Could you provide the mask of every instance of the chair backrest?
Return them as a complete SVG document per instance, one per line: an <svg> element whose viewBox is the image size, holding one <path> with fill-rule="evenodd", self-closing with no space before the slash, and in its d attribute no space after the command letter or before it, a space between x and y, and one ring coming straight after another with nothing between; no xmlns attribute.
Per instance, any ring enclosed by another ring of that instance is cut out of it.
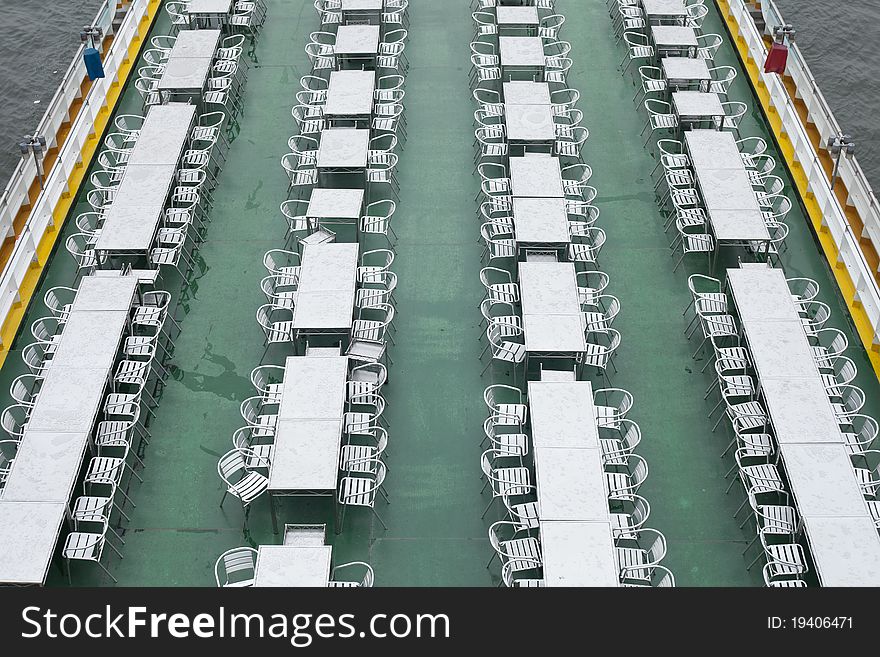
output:
<svg viewBox="0 0 880 657"><path fill-rule="evenodd" d="M278 273L285 267L300 266L300 253L281 249L271 249L265 253L263 263L267 271L271 273Z"/></svg>
<svg viewBox="0 0 880 657"><path fill-rule="evenodd" d="M265 393L267 389L268 385L282 382L284 378L285 370L284 366L272 365L260 365L253 369L250 376L251 382L255 389L261 393Z"/></svg>
<svg viewBox="0 0 880 657"><path fill-rule="evenodd" d="M788 278L787 282L790 292L799 299L799 302L809 301L815 298L818 294L820 289L818 284L815 280L808 278Z"/></svg>
<svg viewBox="0 0 880 657"><path fill-rule="evenodd" d="M0 425L13 440L20 440L29 417L30 407L20 404L14 404L5 408L0 416Z"/></svg>
<svg viewBox="0 0 880 657"><path fill-rule="evenodd" d="M354 568L363 570L363 575L359 579L351 580L343 580L348 582L355 581L358 587L372 587L375 579L373 568L365 562L350 562L334 567L331 576L331 580L338 581L337 576L341 571Z"/></svg>
<svg viewBox="0 0 880 657"><path fill-rule="evenodd" d="M215 564L215 579L218 587L253 585L257 554L257 550L249 547L237 547L224 552L217 560Z"/></svg>
<svg viewBox="0 0 880 657"><path fill-rule="evenodd" d="M40 342L45 343L52 342L52 338L60 333L63 327L63 323L58 317L44 317L34 321L31 326L31 332L33 337Z"/></svg>

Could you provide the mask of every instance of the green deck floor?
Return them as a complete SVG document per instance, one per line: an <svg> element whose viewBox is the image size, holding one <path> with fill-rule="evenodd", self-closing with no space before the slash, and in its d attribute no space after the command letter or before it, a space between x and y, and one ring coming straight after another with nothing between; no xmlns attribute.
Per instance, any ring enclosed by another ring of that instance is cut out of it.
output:
<svg viewBox="0 0 880 657"><path fill-rule="evenodd" d="M330 533L336 563L361 559L374 565L378 586L496 585L498 572L484 567L491 553L481 512L489 498L480 495L479 445L484 411L481 392L491 378L479 379L477 305L481 295L472 167L472 103L468 85L468 45L473 33L468 0L412 0L406 98L409 140L400 160L401 201L397 213L398 334L386 394L390 424L387 489L393 503L376 505L389 528L386 533L363 509L348 512L343 534ZM288 183L278 162L295 127L290 114L299 77L307 72L303 46L319 21L307 0L267 0L270 17L258 40L245 95L245 114L221 176L207 242L201 247L199 280L184 304L183 328L172 362L173 376L161 400L146 457L145 484L131 486L136 505L125 533L124 560L110 556L108 566L123 586L213 585L213 560L231 546L274 542L266 500L256 502L245 537L240 506L231 498L221 511L217 458L231 447L231 434L241 423L238 406L251 392L249 374L262 355L262 336L253 315L261 300L262 253L283 243L285 226L278 211ZM569 84L582 92L580 105L591 133L586 152L599 193L600 224L609 236L599 265L612 276L609 292L621 298L623 310L615 325L624 336L613 384L632 391L637 401L631 416L640 424L644 437L637 451L648 460L651 474L642 491L653 507L649 524L669 537L668 565L681 585L732 586L760 584L758 569L748 573L741 551L751 536L731 516L742 498L724 494L723 474L731 464L719 458L727 437L712 434L703 393L710 380L690 357L695 346L683 338L681 312L688 300L686 277L706 264L688 261L675 275L649 177L655 161L637 139L645 118L632 104L633 84L616 70L624 51L615 45L604 0L557 0L558 11L568 17L561 36L573 44ZM834 313L832 323L847 332L871 413L877 415L878 385L804 216L796 206L788 218L792 230L782 262L788 275L815 277ZM281 522L333 522L328 500L286 500L280 509ZM769 135L742 71L729 96L753 108L742 127L743 135ZM38 292L73 281L73 263L61 246ZM87 564L73 564L74 585L106 585L111 581ZM0 372L2 390L24 368L15 353ZM733 48L726 42L715 63L739 67ZM139 100L130 87L119 112L137 111ZM713 9L704 29L727 35ZM41 304L34 304L23 326L45 314ZM18 351L31 340L27 328L14 347ZM53 567L49 584L67 583ZM153 33L167 32L166 18L160 18Z"/></svg>

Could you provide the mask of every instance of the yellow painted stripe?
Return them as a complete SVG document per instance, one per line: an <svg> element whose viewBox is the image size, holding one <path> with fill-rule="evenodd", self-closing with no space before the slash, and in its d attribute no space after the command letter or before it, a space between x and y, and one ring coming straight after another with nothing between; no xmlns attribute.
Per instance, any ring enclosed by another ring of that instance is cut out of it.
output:
<svg viewBox="0 0 880 657"><path fill-rule="evenodd" d="M31 265L20 286L20 299L11 309L0 329L2 340L0 347L0 368L4 363L41 277L45 265L53 249L78 192L84 181L86 173L101 144L101 137L115 109L127 80L137 61L141 47L162 4L161 0L151 0L138 28L138 33L129 45L127 58L123 60L116 79L108 91L106 102L99 112L94 122L93 130L81 150L81 160L75 167L68 180L68 192L64 194L53 211L54 226L48 228L37 248L37 259Z"/></svg>
<svg viewBox="0 0 880 657"><path fill-rule="evenodd" d="M799 194L803 202L840 289L849 309L858 333L870 359L876 376L880 379L880 348L874 344L874 331L867 314L862 305L855 297L855 286L845 267L838 259L838 249L827 227L822 225L823 214L813 195L808 188L808 180L803 169L795 158L793 145L782 127L781 117L771 103L768 89L761 80L759 66L750 55L746 41L740 34L740 30L735 18L731 13L728 0L715 0L722 14L729 32L735 44L740 60L749 76L764 113L777 140Z"/></svg>

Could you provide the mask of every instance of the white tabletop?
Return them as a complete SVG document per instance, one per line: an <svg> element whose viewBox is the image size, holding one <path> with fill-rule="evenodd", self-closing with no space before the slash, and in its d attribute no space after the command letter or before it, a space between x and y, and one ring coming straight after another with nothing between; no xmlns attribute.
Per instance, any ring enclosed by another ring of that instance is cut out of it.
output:
<svg viewBox="0 0 880 657"><path fill-rule="evenodd" d="M822 587L880 587L880 536L870 517L814 517L804 519L811 552Z"/></svg>
<svg viewBox="0 0 880 657"><path fill-rule="evenodd" d="M280 419L334 419L341 420L344 412L348 367L347 356L329 357L301 357L293 356L286 359L281 401L278 414Z"/></svg>
<svg viewBox="0 0 880 657"><path fill-rule="evenodd" d="M342 427L342 420L301 420L279 419L277 426L269 478L269 490L282 492L293 491L336 491Z"/></svg>
<svg viewBox="0 0 880 657"><path fill-rule="evenodd" d="M176 165L141 165L139 166L128 166L116 193L111 209L114 207L163 208L172 181L176 172Z"/></svg>
<svg viewBox="0 0 880 657"><path fill-rule="evenodd" d="M105 375L100 378L106 378L113 366L121 337L127 324L129 314L127 310L113 311L77 311L70 314L62 332L56 352L46 376L46 380L53 379L55 368L69 370L74 369L103 371Z"/></svg>
<svg viewBox="0 0 880 657"><path fill-rule="evenodd" d="M646 15L650 17L682 17L687 16L687 11L683 0L642 0L642 6Z"/></svg>
<svg viewBox="0 0 880 657"><path fill-rule="evenodd" d="M71 493L81 467L89 436L88 432L75 433L41 432L26 430L2 493L2 500L7 501L40 502L60 502L66 504L70 501Z"/></svg>
<svg viewBox="0 0 880 657"><path fill-rule="evenodd" d="M578 315L543 315L529 314L523 316L523 326L525 338L525 346L528 352L534 354L551 354L572 355L582 353L586 350L586 339L584 333L584 323L582 317Z"/></svg>
<svg viewBox="0 0 880 657"><path fill-rule="evenodd" d="M329 583L332 546L303 546L263 545L258 548L254 587L326 587Z"/></svg>
<svg viewBox="0 0 880 657"><path fill-rule="evenodd" d="M82 278L81 282L72 305L71 312L90 311L125 311L129 310L134 299L138 284L137 278L129 276L119 276L110 278L87 276Z"/></svg>
<svg viewBox="0 0 880 657"><path fill-rule="evenodd" d="M744 324L744 330L756 370L760 379L781 377L790 378L809 378L817 376L817 370L808 341L804 332L802 323L798 320L783 321L773 320L769 321L752 321Z"/></svg>
<svg viewBox="0 0 880 657"><path fill-rule="evenodd" d="M352 325L358 257L358 245L354 243L333 243L306 247L302 260L301 273L293 319L295 329L304 330L348 330Z"/></svg>
<svg viewBox="0 0 880 657"><path fill-rule="evenodd" d="M44 583L58 537L61 524L67 512L67 503L19 502L0 500L0 584L39 585Z"/></svg>
<svg viewBox="0 0 880 657"><path fill-rule="evenodd" d="M551 142L555 140L556 136L554 119L550 105L524 104L507 104L505 108L505 121L508 140L516 142L528 141Z"/></svg>
<svg viewBox="0 0 880 657"><path fill-rule="evenodd" d="M311 194L307 213L308 217L318 219L359 219L363 208L364 189L318 188L314 188Z"/></svg>
<svg viewBox="0 0 880 657"><path fill-rule="evenodd" d="M203 30L181 30L169 55L169 61L182 58L212 58L217 48L222 31L215 29L205 29ZM217 2L221 4L226 0L195 0L195 2ZM228 2L227 7L218 9L221 12L228 11ZM193 10L191 5L190 12L197 13Z"/></svg>
<svg viewBox="0 0 880 657"><path fill-rule="evenodd" d="M528 385L528 395L532 440L534 449L563 448L598 449L599 445L594 406L592 385L587 381L531 381Z"/></svg>
<svg viewBox="0 0 880 657"><path fill-rule="evenodd" d="M722 131L711 129L696 129L684 131L684 134L688 152L693 166L698 169L743 169L744 165L737 146L734 134L729 131ZM664 61L674 60L692 62L705 62L705 60L675 57L664 59Z"/></svg>
<svg viewBox="0 0 880 657"><path fill-rule="evenodd" d="M204 88L211 68L212 58L208 57L182 57L174 59L169 57L165 70L158 84L158 89L168 91L183 91L201 92ZM180 33L185 34L189 32L201 34L202 30L187 30Z"/></svg>
<svg viewBox="0 0 880 657"><path fill-rule="evenodd" d="M177 165L190 131L196 109L194 105L183 103L170 103L165 105L157 105L150 108L138 138L129 155L128 167L154 164Z"/></svg>
<svg viewBox="0 0 880 657"><path fill-rule="evenodd" d="M564 198L538 198L516 197L513 200L513 213L515 225L515 236L518 244L564 244L570 242L569 224Z"/></svg>
<svg viewBox="0 0 880 657"><path fill-rule="evenodd" d="M543 82L519 81L503 82L503 91L504 103L507 105L530 105L534 104L541 105L551 105L551 99L549 85Z"/></svg>
<svg viewBox="0 0 880 657"><path fill-rule="evenodd" d="M559 160L553 157L538 155L529 155L524 157L510 157L509 164L512 189L513 196L527 197L564 198L565 194L562 184L562 175Z"/></svg>
<svg viewBox="0 0 880 657"><path fill-rule="evenodd" d="M686 141L696 176L714 234L719 241L743 242L751 240L759 241L768 240L770 236L749 179L732 136L728 133L711 130L684 131ZM695 92L677 92L672 95L686 106L695 98L714 95ZM702 104L701 99L694 104ZM689 112L699 110L695 107Z"/></svg>
<svg viewBox="0 0 880 657"><path fill-rule="evenodd" d="M313 292L298 292L294 313L293 324L294 328L305 333L325 332L336 333L347 333L352 328L353 316L354 292L349 293L344 291L317 291Z"/></svg>
<svg viewBox="0 0 880 657"><path fill-rule="evenodd" d="M792 443L843 443L843 437L824 386L819 376L809 378L763 378L760 382L768 412L772 418L773 432L779 444Z"/></svg>
<svg viewBox="0 0 880 657"><path fill-rule="evenodd" d="M230 12L233 0L191 0L187 9L188 14L225 14Z"/></svg>
<svg viewBox="0 0 880 657"><path fill-rule="evenodd" d="M307 246L302 257L298 291L327 290L348 290L355 286L356 271L358 260L358 243L332 243Z"/></svg>
<svg viewBox="0 0 880 657"><path fill-rule="evenodd" d="M500 36L499 40L500 62L503 67L518 67L541 68L545 67L545 57L542 38L538 37L506 36Z"/></svg>
<svg viewBox="0 0 880 657"><path fill-rule="evenodd" d="M850 457L843 445L827 444L781 444L780 450L786 473L801 517L832 516L867 516L868 512L852 466Z"/></svg>
<svg viewBox="0 0 880 657"><path fill-rule="evenodd" d="M597 448L593 449L545 448L539 447L534 451L539 519L549 521L609 521L609 509L605 477L602 465L601 451Z"/></svg>
<svg viewBox="0 0 880 657"><path fill-rule="evenodd" d="M380 11L383 7L383 0L341 0L341 9L343 12L350 11Z"/></svg>
<svg viewBox="0 0 880 657"><path fill-rule="evenodd" d="M145 252L151 249L165 206L159 205L153 207L121 206L113 205L107 213L102 231L96 242L95 247L99 251L112 253L129 252Z"/></svg>
<svg viewBox="0 0 880 657"><path fill-rule="evenodd" d="M368 116L372 113L373 107L376 76L375 71L347 70L331 72L324 112L325 116Z"/></svg>
<svg viewBox="0 0 880 657"><path fill-rule="evenodd" d="M28 427L31 431L55 431L90 432L103 399L104 390L107 383L108 370L88 370L62 368L54 365L50 368L51 374L44 381L37 400L32 412Z"/></svg>
<svg viewBox="0 0 880 657"><path fill-rule="evenodd" d="M672 93L672 100L676 113L681 117L688 119L709 119L724 116L725 113L718 94L709 92L691 91L676 91Z"/></svg>
<svg viewBox="0 0 880 657"><path fill-rule="evenodd" d="M651 30L654 43L658 48L684 48L691 47L696 48L698 45L695 30L690 27L665 25L652 25Z"/></svg>
<svg viewBox="0 0 880 657"><path fill-rule="evenodd" d="M337 29L337 37L335 47L336 55L349 55L376 54L378 50L380 26L376 25L340 25Z"/></svg>
<svg viewBox="0 0 880 657"><path fill-rule="evenodd" d="M325 129L321 134L317 157L317 168L365 168L367 165L370 131L365 129L339 128Z"/></svg>
<svg viewBox="0 0 880 657"><path fill-rule="evenodd" d="M581 315L575 266L571 263L557 262L519 262L519 280L522 298L523 314L564 315Z"/></svg>
<svg viewBox="0 0 880 657"><path fill-rule="evenodd" d="M540 522L540 537L542 548L544 578L546 587L619 587L619 578L610 523L606 522Z"/></svg>
<svg viewBox="0 0 880 657"><path fill-rule="evenodd" d="M798 317L798 311L787 283L785 272L777 268L729 268L727 272L727 280L735 299L739 316L744 323L766 320L792 320Z"/></svg>
<svg viewBox="0 0 880 657"><path fill-rule="evenodd" d="M539 20L538 11L536 6L498 6L496 9L496 21L498 25L539 25Z"/></svg>
<svg viewBox="0 0 880 657"><path fill-rule="evenodd" d="M661 60L661 67L665 77L669 81L707 81L711 80L711 75L706 60L701 58L679 57L663 57Z"/></svg>

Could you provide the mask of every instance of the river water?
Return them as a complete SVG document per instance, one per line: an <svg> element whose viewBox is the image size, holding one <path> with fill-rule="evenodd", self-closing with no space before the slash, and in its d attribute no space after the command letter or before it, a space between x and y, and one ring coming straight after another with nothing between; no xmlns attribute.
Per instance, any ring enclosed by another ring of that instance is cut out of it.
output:
<svg viewBox="0 0 880 657"><path fill-rule="evenodd" d="M799 45L807 58L812 71L843 130L850 133L857 142L857 157L876 191L880 188L880 123L877 119L880 99L880 0L775 0L787 21L795 26ZM23 134L33 131L78 45L80 27L92 20L101 0L63 0L57 3L38 0L6 0L0 15L0 88L3 94L0 109L0 188L4 187L19 158L17 144Z"/></svg>
<svg viewBox="0 0 880 657"><path fill-rule="evenodd" d="M83 26L92 22L102 0L64 0L49 2L42 0L0 0L0 99L0 192L6 184L20 157L18 147L21 137L34 131L66 70L80 42L79 32Z"/></svg>
<svg viewBox="0 0 880 657"><path fill-rule="evenodd" d="M880 189L880 123L877 116L880 108L880 0L775 0L785 19L796 29L796 40L817 82L843 131L850 134L856 142L856 157L877 194Z"/></svg>

